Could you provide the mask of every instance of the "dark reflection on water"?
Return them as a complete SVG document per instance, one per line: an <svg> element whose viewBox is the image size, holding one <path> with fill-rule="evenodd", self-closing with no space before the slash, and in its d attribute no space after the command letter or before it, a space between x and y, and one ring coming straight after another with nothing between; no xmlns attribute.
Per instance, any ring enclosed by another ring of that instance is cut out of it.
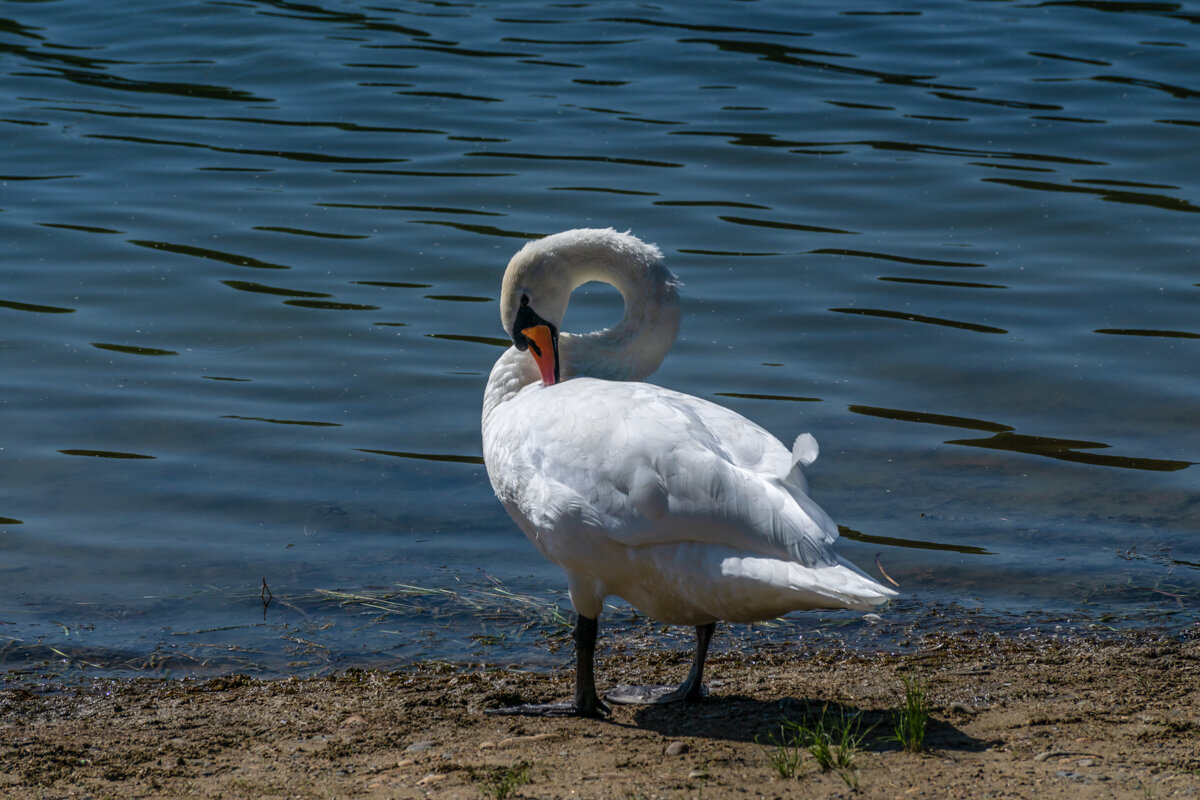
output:
<svg viewBox="0 0 1200 800"><path fill-rule="evenodd" d="M1098 329L1094 332L1105 334L1135 336L1160 337L1172 338L1195 339L1200 339L1200 334L1179 331L1142 329Z"/></svg>
<svg viewBox="0 0 1200 800"><path fill-rule="evenodd" d="M939 260L902 256L894 254L854 250L830 248L822 248L811 252L818 254L852 256L876 259L920 266L951 267L983 267L987 265L981 263Z"/></svg>
<svg viewBox="0 0 1200 800"><path fill-rule="evenodd" d="M224 415L223 418L247 421L263 422L282 425L293 425L323 427L340 427L340 423L323 422L319 421L295 420L274 419L259 417L255 417L232 415Z"/></svg>
<svg viewBox="0 0 1200 800"><path fill-rule="evenodd" d="M254 230L259 230L290 234L301 236L309 236L317 238L349 240L370 238L364 235L357 235L323 232L280 226L254 226Z"/></svg>
<svg viewBox="0 0 1200 800"><path fill-rule="evenodd" d="M1001 289L1010 288L1004 285L961 281L951 281L931 279L911 278L892 276L880 276L878 280L900 283L908 283L959 288L970 288Z"/></svg>
<svg viewBox="0 0 1200 800"><path fill-rule="evenodd" d="M922 323L955 328L981 333L1002 334L1008 333L1007 330L969 322L952 320L905 312L877 309L853 308L832 308L828 310L839 313L853 314Z"/></svg>
<svg viewBox="0 0 1200 800"><path fill-rule="evenodd" d="M1013 431L1010 426L988 421L927 412L871 407L859 405L852 405L847 408L855 413L908 422L914 422L998 433Z"/></svg>
<svg viewBox="0 0 1200 800"><path fill-rule="evenodd" d="M482 385L505 340L494 305L504 264L525 239L571 227L612 225L658 243L684 284L680 341L654 381L728 405L788 441L807 429L822 443L810 476L817 501L845 526L842 553L900 583L904 597L882 613L881 628L935 627L951 616L1000 630L1158 626L1175 634L1200 622L1197 294L1197 15L1178 4L1094 2L953 4L901 11L876 3L694 5L485 5L252 2L147 4L5 1L0 11L3 88L0 235L8 246L0 304L0 355L3 359L0 513L0 662L12 665L69 653L114 670L248 668L247 660L292 672L420 658L539 659L545 641L495 622L565 600L562 575L542 561L494 500L478 455ZM572 300L566 330L589 331L618 318L621 298L584 289ZM784 639L807 621L834 632L866 629L856 615L798 615ZM440 601L372 623L385 600L407 607L417 595ZM501 597L487 615L462 598ZM262 620L262 580L279 600ZM630 611L615 602L615 624L637 628ZM947 441L943 427L977 433Z"/></svg>
<svg viewBox="0 0 1200 800"><path fill-rule="evenodd" d="M845 538L855 541L870 544L925 550L935 550L955 552L973 555L990 555L987 549L982 547L959 545L947 543L929 542L912 539L902 539L891 537L870 535L839 525L839 532Z"/></svg>
<svg viewBox="0 0 1200 800"><path fill-rule="evenodd" d="M947 444L1002 450L1086 464L1128 469L1158 471L1176 471L1192 466L1195 462L1107 455L1077 451L1107 448L1111 446L1100 442L1079 441L1016 433L1012 427L987 421L938 414L852 405L848 409L856 413L898 420L992 432L994 436L984 439L968 439L948 440Z"/></svg>
<svg viewBox="0 0 1200 800"><path fill-rule="evenodd" d="M420 453L369 449L360 449L361 452L400 458L458 463L476 464L480 465L484 464L482 456L470 456L447 454Z"/></svg>
<svg viewBox="0 0 1200 800"><path fill-rule="evenodd" d="M1105 201L1150 206L1172 211L1197 213L1200 208L1188 201L1157 194L1124 190L1091 188L1087 186L1055 184L1050 182L988 177L987 181L1004 184L1025 189L1056 192L1070 192L1098 196Z"/></svg>
<svg viewBox="0 0 1200 800"><path fill-rule="evenodd" d="M167 242L139 240L129 240L130 243L138 246L172 253L217 261L238 266L262 269L289 269L289 266L265 262L255 258L221 251L213 249Z"/></svg>
<svg viewBox="0 0 1200 800"><path fill-rule="evenodd" d="M379 310L378 306L370 305L320 300L298 299L289 300L283 301L285 305L307 308L329 310L368 311Z"/></svg>
<svg viewBox="0 0 1200 800"><path fill-rule="evenodd" d="M107 343L93 342L92 346L99 349L132 355L153 356L175 356L180 354L176 351L142 346L124 345Z"/></svg>
<svg viewBox="0 0 1200 800"><path fill-rule="evenodd" d="M797 402L820 402L820 398L782 395L759 394L732 392L715 392L713 396L724 397L732 397L746 399L771 400L775 400Z"/></svg>
<svg viewBox="0 0 1200 800"><path fill-rule="evenodd" d="M35 313L57 314L68 313L74 313L77 309L43 305L7 300L0 300L0 307L20 311Z"/></svg>
<svg viewBox="0 0 1200 800"><path fill-rule="evenodd" d="M64 449L57 451L66 455L100 458L123 459L154 459L155 456L141 454L110 451L83 449Z"/></svg>
<svg viewBox="0 0 1200 800"><path fill-rule="evenodd" d="M1025 435L1012 432L1003 432L986 439L951 440L946 443L1001 450L1040 456L1079 463L1128 469L1160 471L1177 471L1192 466L1195 462L1106 455L1079 451L1110 447L1104 443L1058 439L1049 437Z"/></svg>
<svg viewBox="0 0 1200 800"><path fill-rule="evenodd" d="M494 337L473 336L460 334L432 334L425 334L426 337L434 339L441 339L451 341L458 341L469 342L488 345L495 347L506 348L512 345L511 340Z"/></svg>
<svg viewBox="0 0 1200 800"><path fill-rule="evenodd" d="M270 286L254 282L234 280L222 280L223 284L239 291L294 297L320 298L329 297L328 293L313 292Z"/></svg>

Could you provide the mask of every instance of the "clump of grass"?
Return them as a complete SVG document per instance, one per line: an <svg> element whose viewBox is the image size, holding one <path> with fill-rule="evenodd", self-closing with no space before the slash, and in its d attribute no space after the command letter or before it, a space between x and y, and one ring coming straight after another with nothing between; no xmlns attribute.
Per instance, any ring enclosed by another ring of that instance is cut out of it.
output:
<svg viewBox="0 0 1200 800"><path fill-rule="evenodd" d="M847 713L844 709L833 717L826 706L818 717L801 721L785 720L781 726L779 738L772 736L769 747L764 748L773 769L782 777L794 777L803 751L807 751L824 771L835 771L852 790L858 787L859 772L854 763L863 741L871 729L863 730L862 712Z"/></svg>
<svg viewBox="0 0 1200 800"><path fill-rule="evenodd" d="M318 594L344 606L357 606L399 615L470 613L495 623L523 630L539 626L554 634L569 633L573 625L571 615L562 608L557 599L513 592L488 575L488 585L471 585L460 581L460 588L453 589L398 583L384 590L365 589L354 592L318 589Z"/></svg>
<svg viewBox="0 0 1200 800"><path fill-rule="evenodd" d="M782 778L790 778L794 777L802 757L804 748L796 739L794 734L789 736L786 726L781 725L778 738L773 733L766 746L756 737L756 742L766 755L773 770Z"/></svg>
<svg viewBox="0 0 1200 800"><path fill-rule="evenodd" d="M903 698L900 706L893 710L893 734L889 739L898 743L906 751L917 753L924 749L930 708L927 683L906 675L903 679Z"/></svg>
<svg viewBox="0 0 1200 800"><path fill-rule="evenodd" d="M484 771L483 777L476 780L484 793L499 800L505 800L510 797L516 789L531 782L530 771L530 765L523 761L507 767L495 767Z"/></svg>

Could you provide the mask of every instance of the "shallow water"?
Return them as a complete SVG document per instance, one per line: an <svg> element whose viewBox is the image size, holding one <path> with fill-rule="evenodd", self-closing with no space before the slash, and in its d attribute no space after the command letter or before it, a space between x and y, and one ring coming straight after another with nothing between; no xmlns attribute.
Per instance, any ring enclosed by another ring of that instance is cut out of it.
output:
<svg viewBox="0 0 1200 800"><path fill-rule="evenodd" d="M903 12L886 3L701 2L686 9L639 4L182 2L163 3L2 2L0 355L4 365L0 443L0 655L9 667L54 663L93 670L251 668L296 672L425 658L542 659L553 614L518 611L500 591L565 607L562 576L530 547L493 498L480 462L479 409L484 380L503 343L494 299L505 262L526 238L580 226L616 226L658 243L686 287L683 332L655 382L725 403L787 440L807 429L823 447L810 475L814 496L845 528L840 550L873 572L875 558L904 591L881 622L902 630L948 617L991 628L1141 626L1174 631L1196 627L1200 602L1200 276L1197 247L1200 16L1170 2L926 3ZM620 298L595 288L573 303L567 328L587 331L616 319ZM854 636L858 615L808 615L792 622Z"/></svg>

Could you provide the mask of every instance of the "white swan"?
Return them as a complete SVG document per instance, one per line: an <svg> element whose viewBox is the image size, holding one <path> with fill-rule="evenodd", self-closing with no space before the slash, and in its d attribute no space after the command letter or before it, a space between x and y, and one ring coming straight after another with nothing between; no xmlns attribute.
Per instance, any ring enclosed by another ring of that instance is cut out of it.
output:
<svg viewBox="0 0 1200 800"><path fill-rule="evenodd" d="M792 451L759 426L728 409L699 398L640 382L658 367L674 341L679 323L678 283L655 246L611 229L578 229L529 242L511 259L504 276L500 304L502 325L515 344L497 360L487 383L482 414L483 451L489 478L504 507L537 548L566 572L576 623L577 677L574 701L500 709L500 713L601 715L609 712L595 690L592 660L603 598L618 595L657 621L696 626L697 643L691 672L680 687L618 687L605 695L612 702L663 702L700 699L705 655L717 620L746 622L770 619L795 609L830 608L868 609L896 595L833 552L838 527L810 497L802 468L817 457L817 442L807 433L798 437ZM615 285L625 299L625 316L614 328L581 336L559 331L572 290L589 280Z"/></svg>

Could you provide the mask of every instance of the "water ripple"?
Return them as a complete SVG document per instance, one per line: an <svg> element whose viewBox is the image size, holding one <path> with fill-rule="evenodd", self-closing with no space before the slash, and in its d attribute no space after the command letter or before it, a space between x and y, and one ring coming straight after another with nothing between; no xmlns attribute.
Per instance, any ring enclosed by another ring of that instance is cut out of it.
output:
<svg viewBox="0 0 1200 800"><path fill-rule="evenodd" d="M75 456L115 459L144 460L152 460L156 458L155 456L126 452L89 449L64 449L57 451L63 454Z"/></svg>
<svg viewBox="0 0 1200 800"><path fill-rule="evenodd" d="M985 267L985 264L973 262L950 261L911 257L885 253L837 248L823 248L809 251L813 254L822 254L846 256L869 258L922 266L965 268Z"/></svg>
<svg viewBox="0 0 1200 800"><path fill-rule="evenodd" d="M231 415L223 415L222 418L246 421L261 422L279 425L305 426L312 427L341 427L341 423L336 423L317 421L285 419L281 419L251 416Z"/></svg>
<svg viewBox="0 0 1200 800"><path fill-rule="evenodd" d="M1071 185L1040 181L1006 178L985 178L983 181L1039 191L1062 192L1095 195L1106 201L1149 206L1166 210L1193 213L1200 212L1200 208L1189 201L1157 194L1110 189L1091 188L1087 186Z"/></svg>
<svg viewBox="0 0 1200 800"><path fill-rule="evenodd" d="M337 164L378 164L401 163L409 159L390 157L366 157L338 156L325 153L258 148L226 147L196 142L158 139L140 136L105 134L86 134L87 138L135 144L200 149L227 154L263 156L291 161Z"/></svg>
<svg viewBox="0 0 1200 800"><path fill-rule="evenodd" d="M0 307L15 310L33 313L57 314L74 313L76 309L64 307L52 306L28 303L16 301L0 299Z"/></svg>
<svg viewBox="0 0 1200 800"><path fill-rule="evenodd" d="M1080 452L1110 447L1102 443L1026 435L1013 432L1004 432L985 439L971 439L949 440L946 444L951 444L1007 451L1091 465L1150 471L1178 471L1191 466L1196 462L1110 455L1088 452Z"/></svg>
<svg viewBox="0 0 1200 800"><path fill-rule="evenodd" d="M316 231L298 228L278 226L254 226L253 229L262 231L282 233L292 235L329 239L346 240L365 239L370 237L363 235L355 235Z"/></svg>
<svg viewBox="0 0 1200 800"><path fill-rule="evenodd" d="M163 356L173 356L178 355L178 351L149 347L96 342L92 342L91 345L99 349L133 355L158 357Z"/></svg>
<svg viewBox="0 0 1200 800"><path fill-rule="evenodd" d="M1147 329L1127 329L1106 328L1094 330L1097 333L1115 335L1193 339L1200 339L1200 334L1189 332L1167 330Z"/></svg>
<svg viewBox="0 0 1200 800"><path fill-rule="evenodd" d="M866 534L842 525L838 525L838 529L841 536L854 541L877 545L910 549L942 551L973 555L994 555L984 547L925 541L911 538L901 538Z"/></svg>
<svg viewBox="0 0 1200 800"><path fill-rule="evenodd" d="M129 240L130 243L141 247L194 257L207 259L243 267L262 269L282 270L291 269L287 266L268 262L247 256L206 248L160 241L146 240Z"/></svg>
<svg viewBox="0 0 1200 800"><path fill-rule="evenodd" d="M879 276L878 280L891 282L933 286L964 288L1003 289L1009 288L1004 285L972 282L929 279L905 277L885 276Z"/></svg>
<svg viewBox="0 0 1200 800"><path fill-rule="evenodd" d="M361 452L399 458L436 461L454 463L463 463L477 465L484 465L483 456L467 456L459 455L412 452L357 448L356 452Z"/></svg>
<svg viewBox="0 0 1200 800"><path fill-rule="evenodd" d="M239 291L282 296L306 298L325 298L331 296L326 293L298 290L271 286L254 282L235 280L222 280L221 283Z"/></svg>
<svg viewBox="0 0 1200 800"><path fill-rule="evenodd" d="M659 161L647 159L600 155L591 155L581 154L575 155L527 153L495 151L475 151L462 154L468 157L482 157L502 159L514 159L540 161L589 162L663 168L681 168L687 165L680 162Z"/></svg>
<svg viewBox="0 0 1200 800"><path fill-rule="evenodd" d="M821 398L798 396L767 394L758 394L739 392L713 392L715 396L729 397L747 399L767 400L776 401L809 402L821 402Z"/></svg>
<svg viewBox="0 0 1200 800"><path fill-rule="evenodd" d="M320 300L295 299L283 301L285 305L306 308L324 310L355 311L373 311L380 310L379 306L363 304Z"/></svg>
<svg viewBox="0 0 1200 800"><path fill-rule="evenodd" d="M913 322L954 328L976 332L994 334L1007 334L1007 330L979 324L892 310L859 308L831 308L827 310L834 312Z"/></svg>
<svg viewBox="0 0 1200 800"><path fill-rule="evenodd" d="M727 215L720 215L718 219L735 224L753 227L761 227L817 233L824 233L844 235L855 235L856 231L802 224Z"/></svg>
<svg viewBox="0 0 1200 800"><path fill-rule="evenodd" d="M269 103L273 100L246 91L223 86L193 83L152 81L129 79L114 75L56 66L43 65L44 72L24 73L12 73L16 75L31 77L56 77L80 85L96 88L126 92L171 95L187 98L195 98L244 103Z"/></svg>
<svg viewBox="0 0 1200 800"><path fill-rule="evenodd" d="M1110 448L1106 443L1065 439L1016 433L1012 426L983 420L925 412L883 408L851 404L847 409L859 414L903 421L983 431L994 434L989 438L947 440L946 444L993 449L1090 465L1148 471L1170 472L1185 469L1196 463L1188 461L1111 455L1084 451Z"/></svg>

